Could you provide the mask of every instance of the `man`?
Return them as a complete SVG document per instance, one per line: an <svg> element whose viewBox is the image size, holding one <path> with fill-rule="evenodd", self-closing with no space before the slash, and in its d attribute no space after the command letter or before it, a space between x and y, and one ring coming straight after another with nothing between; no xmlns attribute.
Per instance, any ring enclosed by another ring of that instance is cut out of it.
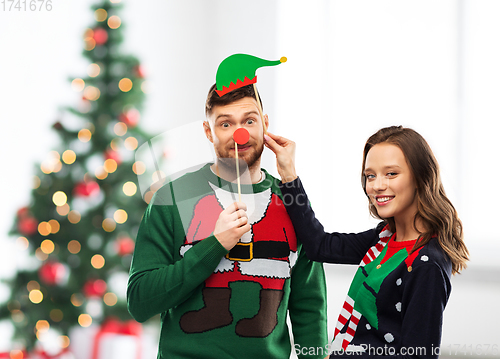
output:
<svg viewBox="0 0 500 359"><path fill-rule="evenodd" d="M164 186L156 193L146 211L138 233L127 293L129 311L136 320L142 322L159 313L162 321L158 358L289 358L291 350L288 327L286 323L287 311L290 315L296 351L308 358L324 358L327 352L326 289L322 265L309 261L303 252L283 203L276 179L260 168L264 139L263 127L253 87L245 86L219 97L213 85L209 92L206 104L205 134L213 145L217 157L215 161ZM241 185L241 202L238 202L236 180L235 143L232 136L237 128L245 128L250 134L248 142L238 146L240 172L249 177L249 183ZM266 127L269 119L265 115Z"/></svg>

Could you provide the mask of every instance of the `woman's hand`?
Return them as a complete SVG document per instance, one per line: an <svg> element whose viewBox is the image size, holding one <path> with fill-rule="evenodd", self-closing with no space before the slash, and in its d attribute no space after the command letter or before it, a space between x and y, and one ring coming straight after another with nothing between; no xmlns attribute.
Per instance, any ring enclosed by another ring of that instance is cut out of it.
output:
<svg viewBox="0 0 500 359"><path fill-rule="evenodd" d="M295 150L296 146L295 142L280 136L277 136L273 134L268 132L268 135L265 135L265 146L267 147L275 153L277 160L277 169L283 183L290 182L297 178L295 167Z"/></svg>

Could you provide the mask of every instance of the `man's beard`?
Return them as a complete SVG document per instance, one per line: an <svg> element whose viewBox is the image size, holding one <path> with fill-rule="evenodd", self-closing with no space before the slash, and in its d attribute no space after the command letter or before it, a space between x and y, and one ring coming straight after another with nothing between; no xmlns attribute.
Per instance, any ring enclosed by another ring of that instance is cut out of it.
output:
<svg viewBox="0 0 500 359"><path fill-rule="evenodd" d="M261 146L251 153L247 159L246 156L239 156L240 172L244 172L247 168L251 170L255 167L262 154L264 149L263 143ZM220 164L225 165L228 169L235 170L235 157L229 157L228 151L223 157L220 152L215 149L216 155Z"/></svg>

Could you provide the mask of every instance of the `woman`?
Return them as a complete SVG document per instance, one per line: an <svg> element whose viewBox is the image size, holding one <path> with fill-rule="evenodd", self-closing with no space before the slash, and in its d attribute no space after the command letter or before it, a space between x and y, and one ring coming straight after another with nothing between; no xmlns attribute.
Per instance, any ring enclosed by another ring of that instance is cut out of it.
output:
<svg viewBox="0 0 500 359"><path fill-rule="evenodd" d="M349 264L360 264L351 285L335 329L331 358L350 356L355 352L361 357L382 356L397 358L438 357L441 338L443 312L451 291L450 276L465 268L468 257L468 251L463 241L462 226L455 209L445 194L440 178L438 164L427 142L413 129L393 126L381 129L369 138L364 147L362 170L362 185L369 202L369 208L372 216L383 220L376 228L358 234L326 233L308 203L304 188L295 172L294 161L295 144L288 139L270 134L266 138L266 144L277 156L278 171L282 179L281 189L290 218L309 258L321 262Z"/></svg>

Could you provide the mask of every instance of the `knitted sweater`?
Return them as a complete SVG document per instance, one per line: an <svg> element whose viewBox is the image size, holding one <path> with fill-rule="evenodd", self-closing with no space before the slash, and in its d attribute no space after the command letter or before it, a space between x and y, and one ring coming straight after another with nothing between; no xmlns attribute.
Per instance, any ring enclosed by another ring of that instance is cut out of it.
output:
<svg viewBox="0 0 500 359"><path fill-rule="evenodd" d="M395 242L395 236L383 222L373 229L358 234L326 233L309 205L303 205L309 203L299 178L294 181L280 185L288 212L298 236L300 236L308 257L314 261L344 264L360 264L353 280L337 323L331 348L333 352L331 357L352 357L354 352L356 357L427 358L438 358L441 336L443 312L451 291L451 262L438 245L436 237L409 255L415 241Z"/></svg>
<svg viewBox="0 0 500 359"><path fill-rule="evenodd" d="M252 228L229 253L212 234L221 210L237 200L236 185L225 181L213 174L209 164L199 170L185 175L161 188L155 195L145 213L138 232L130 274L127 295L129 311L136 320L143 322L157 314L161 314L161 329L158 358L289 358L291 350L289 331L286 321L289 312L295 343L308 347L326 347L328 342L326 319L326 285L322 264L311 261L305 256L283 204L277 180L264 171L265 179L258 184L241 186L242 200L248 207L247 212ZM311 358L324 358L326 352L304 357Z"/></svg>

